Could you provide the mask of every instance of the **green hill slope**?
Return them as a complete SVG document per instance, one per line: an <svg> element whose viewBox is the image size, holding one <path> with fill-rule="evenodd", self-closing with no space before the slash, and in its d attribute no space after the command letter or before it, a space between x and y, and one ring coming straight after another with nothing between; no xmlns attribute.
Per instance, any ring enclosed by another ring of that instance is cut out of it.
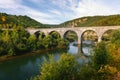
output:
<svg viewBox="0 0 120 80"><path fill-rule="evenodd" d="M19 16L7 14L5 13L0 13L0 26L3 27L4 26L5 27L9 27L10 28L14 26L22 26L26 28L28 27L32 27L36 28L41 27L39 28L46 27L45 25L39 22L38 22L31 18L27 16L23 16L19 15Z"/></svg>
<svg viewBox="0 0 120 80"><path fill-rule="evenodd" d="M7 27L11 28L15 26L22 26L26 28L28 27L37 28L48 28L63 27L73 27L71 26L77 27L81 27L96 26L119 26L120 24L120 14L118 15L102 16L97 16L89 17L91 16L79 18L65 22L61 24L57 25L43 24L39 22L38 22L35 20L27 16L25 16L19 15L19 16L7 14L5 13L0 13L0 27Z"/></svg>
<svg viewBox="0 0 120 80"><path fill-rule="evenodd" d="M72 26L77 27L81 27L94 26L116 26L120 25L120 15L111 15L109 16L98 16L88 17L84 17L72 20L65 22L59 25L59 26L66 27L71 27Z"/></svg>

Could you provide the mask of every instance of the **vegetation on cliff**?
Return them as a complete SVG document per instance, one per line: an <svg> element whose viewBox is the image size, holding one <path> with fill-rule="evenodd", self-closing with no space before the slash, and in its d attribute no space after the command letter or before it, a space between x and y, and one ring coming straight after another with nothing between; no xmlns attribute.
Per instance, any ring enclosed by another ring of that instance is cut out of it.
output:
<svg viewBox="0 0 120 80"><path fill-rule="evenodd" d="M71 26L76 27L82 27L95 26L119 26L120 24L120 15L110 15L108 16L91 16L79 18L65 22L59 25L59 26L66 27L73 27Z"/></svg>

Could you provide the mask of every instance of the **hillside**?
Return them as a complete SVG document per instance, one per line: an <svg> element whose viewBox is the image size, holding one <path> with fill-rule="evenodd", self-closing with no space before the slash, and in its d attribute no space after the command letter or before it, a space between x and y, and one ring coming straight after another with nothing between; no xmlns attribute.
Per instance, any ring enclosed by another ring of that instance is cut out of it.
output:
<svg viewBox="0 0 120 80"><path fill-rule="evenodd" d="M77 27L81 27L94 26L116 26L120 25L120 15L111 15L109 16L97 16L89 17L85 17L79 18L65 22L59 25L59 26L66 27L71 27L72 26Z"/></svg>
<svg viewBox="0 0 120 80"><path fill-rule="evenodd" d="M76 27L80 27L95 26L116 26L120 25L120 14L118 15L102 16L93 16L93 17L91 16L79 18L65 22L61 24L57 25L43 24L39 22L38 22L35 20L27 16L25 16L19 15L19 16L7 14L5 13L0 13L0 27L7 27L12 28L14 26L22 26L26 28L28 27L37 28L47 28L62 27L72 27L72 26Z"/></svg>
<svg viewBox="0 0 120 80"><path fill-rule="evenodd" d="M7 14L5 13L0 13L0 27L4 27L2 26L7 27L9 27L10 28L14 26L22 26L26 28L29 27L39 28L46 27L45 25L39 22L38 22L35 20L27 16L25 16L19 15L19 16Z"/></svg>

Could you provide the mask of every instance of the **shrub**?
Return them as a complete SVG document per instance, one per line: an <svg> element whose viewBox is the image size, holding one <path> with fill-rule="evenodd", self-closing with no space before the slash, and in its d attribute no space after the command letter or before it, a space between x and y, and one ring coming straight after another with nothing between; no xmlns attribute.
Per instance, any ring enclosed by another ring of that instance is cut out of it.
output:
<svg viewBox="0 0 120 80"><path fill-rule="evenodd" d="M74 56L67 54L63 54L63 56L62 54L60 58L56 63L53 58L54 57L50 57L50 61L49 62L45 61L46 62L42 65L40 75L39 75L33 79L36 80L78 80L78 77L79 65Z"/></svg>

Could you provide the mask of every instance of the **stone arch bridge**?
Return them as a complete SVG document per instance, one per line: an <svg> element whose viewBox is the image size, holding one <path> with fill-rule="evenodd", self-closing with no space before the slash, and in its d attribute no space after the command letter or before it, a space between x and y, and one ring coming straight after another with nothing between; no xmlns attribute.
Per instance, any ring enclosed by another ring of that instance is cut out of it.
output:
<svg viewBox="0 0 120 80"><path fill-rule="evenodd" d="M96 27L80 27L66 28L46 28L42 29L44 28L40 29L29 29L29 28L25 30L28 31L31 35L34 34L36 32L40 31L45 33L45 35L46 35L54 31L58 32L59 33L61 37L65 37L64 36L67 31L72 31L76 32L76 33L78 37L78 44L81 44L81 38L83 33L89 30L91 30L95 32L97 34L98 38L98 42L100 42L103 34L107 31L109 30L120 29L120 26L100 26Z"/></svg>

